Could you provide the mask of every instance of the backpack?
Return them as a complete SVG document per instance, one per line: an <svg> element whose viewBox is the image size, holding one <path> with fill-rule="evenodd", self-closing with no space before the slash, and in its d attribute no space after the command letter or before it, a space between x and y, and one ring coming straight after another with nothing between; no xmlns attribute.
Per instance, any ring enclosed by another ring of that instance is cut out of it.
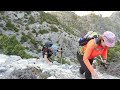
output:
<svg viewBox="0 0 120 90"><path fill-rule="evenodd" d="M49 41L50 42L46 42L44 46L48 48L52 46L53 44L53 43Z"/></svg>
<svg viewBox="0 0 120 90"><path fill-rule="evenodd" d="M51 47L53 51L53 52L55 56L57 52L59 47L59 46L55 44L51 46Z"/></svg>
<svg viewBox="0 0 120 90"><path fill-rule="evenodd" d="M43 57L44 57L45 51L45 49L47 49L48 57L49 57L54 53L48 48L50 47L54 44L51 42L46 42L42 49L43 53Z"/></svg>
<svg viewBox="0 0 120 90"><path fill-rule="evenodd" d="M90 32L87 32L84 36L80 37L79 42L79 46L83 46L87 44L89 40L90 42L91 39L98 38L98 33L93 31L88 31Z"/></svg>

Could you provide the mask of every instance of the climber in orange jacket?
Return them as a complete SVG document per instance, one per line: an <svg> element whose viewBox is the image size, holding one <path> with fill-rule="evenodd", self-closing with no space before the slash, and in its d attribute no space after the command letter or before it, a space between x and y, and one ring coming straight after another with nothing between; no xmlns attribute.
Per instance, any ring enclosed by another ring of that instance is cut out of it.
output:
<svg viewBox="0 0 120 90"><path fill-rule="evenodd" d="M110 32L111 31L107 31L102 34L104 35L100 35L97 40L96 38L95 40L95 38L90 40L87 44L83 46L81 52L79 52L81 53L77 52L77 57L81 65L80 70L79 70L82 75L85 71L85 78L88 79L92 79L92 75L95 79L99 79L99 78L96 72L95 73L93 66L92 68L92 63L95 57L101 55L103 59L103 62L106 63L107 57L108 47L113 47L115 44L115 38L116 38L114 33Z"/></svg>

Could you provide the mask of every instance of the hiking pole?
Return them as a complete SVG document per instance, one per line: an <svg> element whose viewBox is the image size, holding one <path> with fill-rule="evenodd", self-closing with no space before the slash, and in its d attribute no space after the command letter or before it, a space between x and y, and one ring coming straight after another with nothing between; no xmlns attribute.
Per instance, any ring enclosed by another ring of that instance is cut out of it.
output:
<svg viewBox="0 0 120 90"><path fill-rule="evenodd" d="M100 59L96 57L98 61L100 61L102 63L109 65L109 63L104 63L102 58Z"/></svg>
<svg viewBox="0 0 120 90"><path fill-rule="evenodd" d="M110 64L108 63L104 63L102 57L100 55L100 59L96 57L97 59L97 60L101 62L101 66L102 64L106 70L108 68L106 67Z"/></svg>
<svg viewBox="0 0 120 90"><path fill-rule="evenodd" d="M103 63L101 64L103 65L105 69L107 69L109 64L108 63L104 63L102 57L100 56L101 59Z"/></svg>

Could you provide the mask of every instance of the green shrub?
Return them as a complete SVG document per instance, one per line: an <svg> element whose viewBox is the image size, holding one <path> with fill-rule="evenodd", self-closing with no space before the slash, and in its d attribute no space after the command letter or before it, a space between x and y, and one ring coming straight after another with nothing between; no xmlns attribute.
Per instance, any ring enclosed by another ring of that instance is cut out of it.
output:
<svg viewBox="0 0 120 90"><path fill-rule="evenodd" d="M19 29L15 27L14 30L16 32L20 31L19 30Z"/></svg>
<svg viewBox="0 0 120 90"><path fill-rule="evenodd" d="M63 24L60 25L64 28L64 31L73 35L76 35L73 30L73 29L70 28L70 27Z"/></svg>
<svg viewBox="0 0 120 90"><path fill-rule="evenodd" d="M21 42L27 42L28 38L29 39L27 35L23 35L21 38Z"/></svg>
<svg viewBox="0 0 120 90"><path fill-rule="evenodd" d="M27 30L29 30L29 28L27 24L25 28Z"/></svg>
<svg viewBox="0 0 120 90"><path fill-rule="evenodd" d="M51 26L51 31L54 32L58 32L58 29L55 27Z"/></svg>
<svg viewBox="0 0 120 90"><path fill-rule="evenodd" d="M25 35L24 31L23 33L22 31L22 35Z"/></svg>
<svg viewBox="0 0 120 90"><path fill-rule="evenodd" d="M28 22L28 24L34 24L35 20L31 15Z"/></svg>
<svg viewBox="0 0 120 90"><path fill-rule="evenodd" d="M49 41L52 41L51 38L48 38Z"/></svg>
<svg viewBox="0 0 120 90"><path fill-rule="evenodd" d="M6 27L11 30L16 32L20 31L15 27L14 23L13 25L9 19L7 23L6 22Z"/></svg>
<svg viewBox="0 0 120 90"><path fill-rule="evenodd" d="M108 50L108 61L116 61L120 59L120 42L117 42L115 46L116 47L110 48Z"/></svg>
<svg viewBox="0 0 120 90"><path fill-rule="evenodd" d="M39 30L39 33L42 34L49 33L47 30Z"/></svg>
<svg viewBox="0 0 120 90"><path fill-rule="evenodd" d="M9 41L8 46L9 44L14 46L18 44L19 44L19 43L16 38L16 36L13 36L9 38Z"/></svg>
<svg viewBox="0 0 120 90"><path fill-rule="evenodd" d="M36 50L38 49L38 45L37 42L34 46Z"/></svg>
<svg viewBox="0 0 120 90"><path fill-rule="evenodd" d="M3 53L7 55L18 55L22 57L23 58L28 58L33 57L25 53L24 49L25 50L26 49L22 46L21 46L19 42L17 41L16 36L8 37L5 35L0 35L0 49L2 49Z"/></svg>
<svg viewBox="0 0 120 90"><path fill-rule="evenodd" d="M36 45L36 43L35 39L33 39L31 38L30 42L35 45Z"/></svg>
<svg viewBox="0 0 120 90"><path fill-rule="evenodd" d="M29 47L25 47L25 49L29 50Z"/></svg>
<svg viewBox="0 0 120 90"><path fill-rule="evenodd" d="M6 43L10 40L9 39L8 37L4 35L0 35L1 39L0 37L0 46L3 50L3 47L7 47L8 43Z"/></svg>
<svg viewBox="0 0 120 90"><path fill-rule="evenodd" d="M14 47L12 46L5 46L7 47L3 47L4 54L11 55L13 55L12 51Z"/></svg>
<svg viewBox="0 0 120 90"><path fill-rule="evenodd" d="M32 33L36 33L36 30L34 29L33 28Z"/></svg>
<svg viewBox="0 0 120 90"><path fill-rule="evenodd" d="M57 24L58 26L59 22L56 17L48 13L46 13L42 11L40 13L39 20L40 18L40 23L44 22L45 21L48 23L53 24Z"/></svg>
<svg viewBox="0 0 120 90"><path fill-rule="evenodd" d="M36 45L36 42L33 35L30 33L28 33L28 35L23 34L22 38L21 36L21 41L19 42L27 42L28 40L29 39L32 44L35 45Z"/></svg>
<svg viewBox="0 0 120 90"><path fill-rule="evenodd" d="M7 17L3 15L2 18L3 20L7 20Z"/></svg>
<svg viewBox="0 0 120 90"><path fill-rule="evenodd" d="M28 39L32 39L32 34L31 33L25 36L29 37L28 38Z"/></svg>
<svg viewBox="0 0 120 90"><path fill-rule="evenodd" d="M24 51L26 49L19 44L16 44L13 50L12 51L13 53L17 55L21 49L22 50Z"/></svg>

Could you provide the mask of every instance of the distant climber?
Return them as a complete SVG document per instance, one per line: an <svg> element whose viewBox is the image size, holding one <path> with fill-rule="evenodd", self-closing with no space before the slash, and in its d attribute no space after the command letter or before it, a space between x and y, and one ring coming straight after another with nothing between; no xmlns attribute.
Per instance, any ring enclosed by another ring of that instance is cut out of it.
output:
<svg viewBox="0 0 120 90"><path fill-rule="evenodd" d="M95 73L93 66L92 68L92 63L95 57L99 56L100 55L101 55L104 63L106 63L108 50L109 47L114 47L115 45L115 41L116 37L115 34L110 31L106 31L101 35L100 35L96 38L94 38L88 41L86 45L85 43L84 47L83 45L79 51L77 51L77 58L79 62L81 65L80 69L79 70L80 74L86 73L85 74L85 78L88 79L92 79L92 75L94 79L99 79L99 78L96 72Z"/></svg>
<svg viewBox="0 0 120 90"><path fill-rule="evenodd" d="M61 56L62 52L61 54L62 50L63 49L58 46L58 45L51 43L53 42L47 41L49 42L46 42L42 49L43 57L45 61L49 64L50 64L50 58L53 54L56 55L58 51L59 53L58 52L60 58L62 55Z"/></svg>

